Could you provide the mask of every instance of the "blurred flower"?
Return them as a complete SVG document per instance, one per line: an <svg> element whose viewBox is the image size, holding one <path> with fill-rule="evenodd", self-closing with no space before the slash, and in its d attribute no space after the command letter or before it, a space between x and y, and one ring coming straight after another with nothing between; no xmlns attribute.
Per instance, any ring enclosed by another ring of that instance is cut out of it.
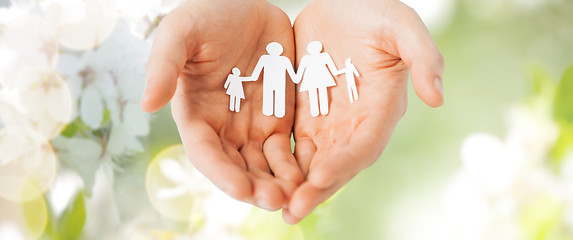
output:
<svg viewBox="0 0 573 240"><path fill-rule="evenodd" d="M3 126L19 126L33 129L49 139L59 134L63 126L70 121L70 92L66 85L53 69L57 62L57 44L53 35L49 30L43 18L38 14L27 8L13 6L9 8L0 8L0 116Z"/></svg>
<svg viewBox="0 0 573 240"><path fill-rule="evenodd" d="M58 151L58 157L61 162L75 171L81 176L87 195L91 196L93 185L94 185L96 172L99 166L104 163L111 164L111 157L103 152L103 148L99 143L92 139L68 138L59 136L51 142Z"/></svg>
<svg viewBox="0 0 573 240"><path fill-rule="evenodd" d="M85 50L92 49L104 42L109 38L113 31L117 21L118 15L111 0L88 0L84 1L68 0L47 0L40 3L47 22L50 26L52 30L57 36L58 41L62 46L76 50Z"/></svg>
<svg viewBox="0 0 573 240"><path fill-rule="evenodd" d="M127 22L120 21L114 34L103 44L95 50L90 50L80 54L76 53L62 53L59 70L72 90L74 117L78 117L74 125L67 127L73 130L69 136L57 138L53 142L60 155L62 161L80 173L87 187L86 191L89 195L97 167L102 163L111 163L114 168L118 167L117 162L144 150L139 138L146 136L149 132L149 122L150 116L139 108L139 99L143 91L144 81L144 66L149 49L149 44L131 34L128 30Z"/></svg>
<svg viewBox="0 0 573 240"><path fill-rule="evenodd" d="M62 129L71 119L71 96L68 87L55 71L53 67L57 64L58 48L54 36L47 26L41 14L34 10L34 4L13 4L10 8L0 8L0 149L0 198L23 204L24 208L31 207L35 209L35 220L28 221L28 228L25 236L35 238L42 234L45 226L47 213L42 195L51 185L55 177L57 165L57 159L49 140L59 134ZM27 218L29 213L25 211L22 217Z"/></svg>
<svg viewBox="0 0 573 240"><path fill-rule="evenodd" d="M198 177L199 173L192 170L195 169L191 167L189 161L183 161L185 167L173 158L166 158L159 162L159 168L162 174L173 183L177 185L172 188L159 189L157 196L164 199L179 197L189 194L201 195L202 194L208 194L212 190L205 181L205 178Z"/></svg>
<svg viewBox="0 0 573 240"><path fill-rule="evenodd" d="M20 100L21 99L21 95L19 90L14 88L12 89L4 88L0 88L0 110L3 114L2 113L3 118L6 118L19 115L23 115L26 113L26 109ZM0 128L3 128L5 124L4 122L10 122L10 120L5 120L0 117L0 122L2 122L2 126ZM0 165L2 164L2 160L0 160Z"/></svg>
<svg viewBox="0 0 573 240"><path fill-rule="evenodd" d="M43 70L51 68L57 64L58 48L57 42L54 36L42 15L33 9L33 5L26 5L26 7L19 7L15 5L8 8L0 8L0 52L4 53L0 55L0 72L8 70L21 64L32 65ZM20 79L10 79L4 78L3 81L17 81Z"/></svg>
<svg viewBox="0 0 573 240"><path fill-rule="evenodd" d="M455 0L427 0L423 1L409 0L400 0L404 3L416 10L420 17L427 26L430 31L434 34L437 34L446 29L450 23L452 18L454 14L454 10L456 2Z"/></svg>
<svg viewBox="0 0 573 240"><path fill-rule="evenodd" d="M158 25L159 21L168 13L183 2L183 0L145 0L141 1L137 0L116 0L115 4L122 17L129 21L131 31L137 36L143 39L147 39Z"/></svg>
<svg viewBox="0 0 573 240"><path fill-rule="evenodd" d="M83 190L83 183L80 177L76 172L66 169L60 169L55 180L48 193L48 201L50 204L51 210L55 217L59 217L64 211L71 203L73 199L82 188Z"/></svg>
<svg viewBox="0 0 573 240"><path fill-rule="evenodd" d="M86 219L84 232L82 236L88 239L100 239L107 234L111 232L117 231L117 228L122 222L114 192L113 190L115 180L113 168L108 164L102 164L96 169L95 180L92 195L87 199L86 206Z"/></svg>
<svg viewBox="0 0 573 240"><path fill-rule="evenodd" d="M149 131L148 122L149 117L140 110L138 106L140 97L143 91L145 77L144 68L150 46L127 31L127 23L121 21L111 38L97 49L84 52L79 57L71 53L62 55L58 70L66 80L73 92L74 103L79 103L78 111L73 115L79 114L83 122L93 129L99 128L103 123L104 111L106 107L110 112L110 120L118 125L124 124L136 136L146 135Z"/></svg>
<svg viewBox="0 0 573 240"><path fill-rule="evenodd" d="M513 182L522 162L518 154L508 150L503 142L494 136L487 134L475 134L467 138L462 145L461 154L465 169L472 180L483 193L492 196L505 192Z"/></svg>
<svg viewBox="0 0 573 240"><path fill-rule="evenodd" d="M573 201L569 200L566 189L571 182L553 172L547 160L559 134L559 129L551 117L551 102L544 97L537 97L530 105L513 108L510 114L509 129L505 141L492 135L480 133L469 136L463 143L461 152L463 167L449 185L444 193L444 204L448 220L449 232L453 239L521 239L548 234L552 231L555 236L565 236L558 226L566 222L566 217L561 218L561 208L569 209L573 208Z"/></svg>
<svg viewBox="0 0 573 240"><path fill-rule="evenodd" d="M52 149L46 138L30 128L14 127L7 127L0 129L0 149L2 160L0 163L0 197L15 201L24 201L35 198L44 191L48 189L55 177L57 160L55 154ZM26 191L33 186L41 191Z"/></svg>
<svg viewBox="0 0 573 240"><path fill-rule="evenodd" d="M16 200L0 196L0 239L38 239L42 235L46 228L48 220L48 211L47 206L42 194L42 190L32 184L28 184L21 189L28 196L35 196L24 200ZM0 181L4 181L7 179L3 179Z"/></svg>
<svg viewBox="0 0 573 240"><path fill-rule="evenodd" d="M152 204L161 214L171 219L187 221L189 225L188 232L196 239L241 239L239 229L249 213L253 209L251 205L233 199L221 191L192 166L182 145L175 145L164 150L155 157L148 168L146 176L146 189Z"/></svg>
<svg viewBox="0 0 573 240"><path fill-rule="evenodd" d="M146 176L146 187L149 198L156 209L164 216L170 219L184 221L189 224L185 232L187 237L195 239L304 239L300 227L287 225L283 223L279 212L272 213L256 208L249 204L235 200L220 190L197 170L190 162L182 145L175 145L165 149L156 156L150 164ZM185 239L180 233L159 230L154 228L143 228L137 223L137 227L133 227L136 235L155 235L158 231ZM140 223L155 226L160 224L151 224L147 221ZM147 231L147 234L141 234L141 231Z"/></svg>
<svg viewBox="0 0 573 240"><path fill-rule="evenodd" d="M129 240L152 239L171 239L184 240L191 239L195 240L196 238L177 233L168 227L163 226L160 221L161 216L152 213L146 212L128 221L124 221L117 229L117 232L113 232L109 234L108 239L124 239Z"/></svg>
<svg viewBox="0 0 573 240"><path fill-rule="evenodd" d="M281 211L270 212L259 208L254 208L241 225L241 232L246 239L258 239L262 240L266 239L287 240L301 240L305 238L299 225L288 225L282 221ZM328 225L332 227L334 225Z"/></svg>
<svg viewBox="0 0 573 240"><path fill-rule="evenodd" d="M2 222L4 223L0 223L0 239L21 240L22 240L26 239L18 226L13 223L9 222Z"/></svg>
<svg viewBox="0 0 573 240"><path fill-rule="evenodd" d="M0 117L5 127L18 126L33 129L48 139L52 138L58 135L63 128L71 119L71 94L65 82L52 70L41 70L33 66L27 66L22 65L12 68L11 71L5 75L9 81L0 81L1 86L0 91Z"/></svg>

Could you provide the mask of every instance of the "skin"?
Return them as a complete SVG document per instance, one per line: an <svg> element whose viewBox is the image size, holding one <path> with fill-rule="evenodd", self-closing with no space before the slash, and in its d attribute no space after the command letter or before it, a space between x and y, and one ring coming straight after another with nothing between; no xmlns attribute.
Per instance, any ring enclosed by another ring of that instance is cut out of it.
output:
<svg viewBox="0 0 573 240"><path fill-rule="evenodd" d="M409 69L415 91L420 98L431 107L437 107L443 104L442 85L441 81L444 65L444 61L424 24L413 10L397 0L314 0L298 16L294 25L297 65L306 53L306 47L309 42L317 40L323 43L325 52L330 54L339 69L344 67L345 58L351 58L361 75L356 81L359 96L359 100L351 104L348 99L344 75L337 76L336 81L338 86L329 88L330 112L327 116L311 117L309 107L308 94L304 92L297 92L294 132L295 142L295 156L306 180L294 193L287 208L282 211L285 222L292 224L297 223L310 213L315 207L326 200L361 171L374 163L383 151L396 125L405 113L407 104L407 82Z"/></svg>
<svg viewBox="0 0 573 240"><path fill-rule="evenodd" d="M405 113L407 104L407 82L409 69L415 91L422 100L432 107L443 105L442 83L443 59L425 26L414 11L397 0L314 0L297 17L295 27L297 64L306 53L306 45L313 40L321 41L325 51L330 54L338 68L343 68L345 59L351 58L361 75L356 81L360 100L350 104L342 74L336 78L338 86L329 88L330 111L327 116L311 117L307 92L296 92L291 80L287 79L287 115L282 119L262 115L262 80L244 85L246 100L242 103L240 114L228 111L229 100L222 85L232 68L237 67L250 75L259 57L265 53L266 44L273 41L281 42L285 50L284 55L294 60L295 42L288 18L281 10L262 0L197 0L186 2L163 20L156 35L147 69L147 85L142 101L142 108L149 112L157 111L172 98L172 112L184 144L193 164L221 189L233 197L270 210L282 207L285 222L292 224L297 223L359 173L376 161L384 149L397 123ZM296 159L291 155L289 137L294 130Z"/></svg>
<svg viewBox="0 0 573 240"><path fill-rule="evenodd" d="M163 19L157 31L146 70L147 82L141 105L146 112L158 111L171 100L172 114L189 157L194 165L219 188L236 199L247 202L268 210L277 210L286 205L295 188L302 182L302 174L291 151L290 140L294 118L295 91L293 83L287 79L286 116L281 119L262 115L262 79L244 84L246 100L241 102L241 111L237 113L229 111L229 98L223 87L226 78L232 68L237 67L250 76L260 56L267 53L265 48L268 43L275 41L281 43L284 48L283 55L294 61L294 39L290 21L284 12L270 3L260 0L235 1L231 0L206 0L202 1L187 1Z"/></svg>

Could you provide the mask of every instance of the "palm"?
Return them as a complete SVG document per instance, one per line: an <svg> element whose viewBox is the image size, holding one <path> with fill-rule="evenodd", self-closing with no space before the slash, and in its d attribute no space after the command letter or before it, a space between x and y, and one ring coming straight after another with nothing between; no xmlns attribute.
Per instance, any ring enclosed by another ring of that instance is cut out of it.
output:
<svg viewBox="0 0 573 240"><path fill-rule="evenodd" d="M166 33L178 27L183 27L189 30L182 32L185 40L186 55L175 62L181 62L180 72L175 93L172 100L172 112L187 151L195 166L215 183L219 187L237 199L253 203L268 209L278 209L284 204L302 178L290 149L290 138L294 117L294 84L287 81L286 114L284 118L268 117L262 114L262 80L243 83L245 98L241 104L241 109L239 113L229 111L229 98L223 87L228 74L234 66L242 70L241 76L250 76L261 55L266 54L265 45L272 41L281 43L285 50L283 55L294 59L294 46L292 30L288 17L279 9L264 1L225 1L225 7L217 7L217 3L195 4L190 1L178 8L162 22L155 41L162 41L162 36L178 37ZM154 50L161 51L160 46L152 50L149 67L153 65ZM180 16L193 16L192 22ZM164 41L178 41L167 39Z"/></svg>
<svg viewBox="0 0 573 240"><path fill-rule="evenodd" d="M327 116L312 117L310 113L309 97L307 92L297 92L296 113L294 135L296 143L295 156L307 180L295 193L285 214L285 219L290 222L296 222L310 212L315 206L328 198L361 170L375 162L387 143L395 126L405 112L407 103L407 89L408 67L412 65L405 56L400 54L404 52L398 42L402 36L393 31L400 28L407 29L413 26L406 26L407 21L398 19L391 25L384 25L388 19L403 18L400 14L411 10L397 1L366 1L362 4L353 2L333 0L327 1L318 0L313 2L298 16L294 28L296 37L297 63L306 53L306 45L312 41L321 41L324 46L324 51L330 54L338 69L345 68L345 58L351 58L361 75L356 81L359 97L358 101L350 103L344 74L336 78L337 86L329 88L330 110ZM435 93L431 85L427 90L415 86L418 94L432 106L441 105L441 97L430 99ZM438 52L437 65L442 63Z"/></svg>

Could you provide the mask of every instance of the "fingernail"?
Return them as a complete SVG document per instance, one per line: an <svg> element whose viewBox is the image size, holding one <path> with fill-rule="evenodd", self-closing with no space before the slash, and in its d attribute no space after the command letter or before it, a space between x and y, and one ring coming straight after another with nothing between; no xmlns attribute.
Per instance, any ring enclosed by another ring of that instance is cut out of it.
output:
<svg viewBox="0 0 573 240"><path fill-rule="evenodd" d="M443 96L443 85L441 79L437 78L435 78L434 81L434 87L439 91L442 96Z"/></svg>

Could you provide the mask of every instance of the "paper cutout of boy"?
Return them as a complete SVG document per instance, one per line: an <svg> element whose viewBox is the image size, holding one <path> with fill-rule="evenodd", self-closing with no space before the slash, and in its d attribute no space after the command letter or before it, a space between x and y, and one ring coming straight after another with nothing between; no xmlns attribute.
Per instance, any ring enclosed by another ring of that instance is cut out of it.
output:
<svg viewBox="0 0 573 240"><path fill-rule="evenodd" d="M346 79L346 83L348 91L348 95L351 103L358 100L358 95L356 86L355 77L360 77L360 75L354 64L351 62L351 58L347 58L345 62L346 67L342 69L339 69L339 70L335 75L345 74Z"/></svg>

